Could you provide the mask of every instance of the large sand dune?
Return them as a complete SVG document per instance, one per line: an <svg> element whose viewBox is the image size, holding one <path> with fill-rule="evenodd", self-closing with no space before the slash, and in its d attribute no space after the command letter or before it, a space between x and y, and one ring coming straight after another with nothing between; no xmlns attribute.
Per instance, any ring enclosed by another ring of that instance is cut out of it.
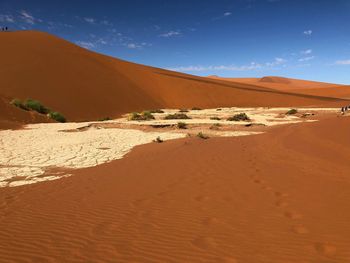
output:
<svg viewBox="0 0 350 263"><path fill-rule="evenodd" d="M297 262L332 262L344 263L350 261L350 233L349 152L350 117L334 117L319 122L291 125L276 129L265 134L243 137L202 140L190 138L139 147L133 151L124 159L100 166L76 171L74 176L60 180L22 187L0 189L0 253L2 262L211 262L266 263Z"/></svg>
<svg viewBox="0 0 350 263"><path fill-rule="evenodd" d="M23 99L30 98L39 100L48 107L61 112L71 121L91 120L106 117L115 117L126 112L156 108L166 108L199 107L208 108L230 106L318 106L327 104L340 105L345 103L338 100L316 96L288 94L255 84L224 81L220 80L198 77L135 64L98 54L79 47L64 40L46 33L31 31L0 33L0 49L7 52L2 52L0 63L0 93L7 97Z"/></svg>

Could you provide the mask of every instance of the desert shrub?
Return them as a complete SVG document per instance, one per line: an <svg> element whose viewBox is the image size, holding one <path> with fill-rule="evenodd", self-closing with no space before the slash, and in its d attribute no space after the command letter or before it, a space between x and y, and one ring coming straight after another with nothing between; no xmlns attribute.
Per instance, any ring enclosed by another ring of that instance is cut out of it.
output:
<svg viewBox="0 0 350 263"><path fill-rule="evenodd" d="M210 120L221 120L221 118L217 117L210 117Z"/></svg>
<svg viewBox="0 0 350 263"><path fill-rule="evenodd" d="M50 112L49 109L42 105L41 102L35 100L29 99L27 99L24 104L25 107L32 110L37 111L37 112L42 114L46 114Z"/></svg>
<svg viewBox="0 0 350 263"><path fill-rule="evenodd" d="M285 113L288 115L293 115L297 113L298 111L295 109L291 109Z"/></svg>
<svg viewBox="0 0 350 263"><path fill-rule="evenodd" d="M180 109L179 112L182 113L189 112L187 109Z"/></svg>
<svg viewBox="0 0 350 263"><path fill-rule="evenodd" d="M164 113L164 111L160 109L156 109L154 110L150 110L150 113Z"/></svg>
<svg viewBox="0 0 350 263"><path fill-rule="evenodd" d="M109 117L106 117L98 119L98 121L104 121L113 120Z"/></svg>
<svg viewBox="0 0 350 263"><path fill-rule="evenodd" d="M237 114L233 116L228 118L227 120L230 121L248 121L251 119L245 114L247 113L241 113Z"/></svg>
<svg viewBox="0 0 350 263"><path fill-rule="evenodd" d="M177 124L177 128L182 129L187 129L187 124L183 122L178 122Z"/></svg>
<svg viewBox="0 0 350 263"><path fill-rule="evenodd" d="M183 113L177 113L173 114L170 114L164 117L166 118L163 119L167 120L178 119L190 119L190 117Z"/></svg>
<svg viewBox="0 0 350 263"><path fill-rule="evenodd" d="M163 141L159 136L154 140L153 141L157 143L162 143Z"/></svg>
<svg viewBox="0 0 350 263"><path fill-rule="evenodd" d="M219 127L223 126L222 125L218 123L217 123L213 124L213 125L209 127L209 129L214 130L219 130Z"/></svg>
<svg viewBox="0 0 350 263"><path fill-rule="evenodd" d="M200 131L197 135L198 138L204 139L208 139L210 137L206 135L201 132Z"/></svg>
<svg viewBox="0 0 350 263"><path fill-rule="evenodd" d="M198 107L194 107L190 110L202 110L202 109Z"/></svg>
<svg viewBox="0 0 350 263"><path fill-rule="evenodd" d="M29 110L22 102L21 100L17 99L13 99L10 103L15 106L21 109L25 110Z"/></svg>
<svg viewBox="0 0 350 263"><path fill-rule="evenodd" d="M221 111L222 109L221 108L217 108L216 111Z"/></svg>
<svg viewBox="0 0 350 263"><path fill-rule="evenodd" d="M144 120L148 120L155 119L151 112L149 111L145 111L141 113L134 112L129 115L128 120L137 120L139 121Z"/></svg>
<svg viewBox="0 0 350 263"><path fill-rule="evenodd" d="M57 122L61 122L62 123L66 122L66 119L61 113L57 112L49 112L48 114L49 118L50 118L57 121Z"/></svg>

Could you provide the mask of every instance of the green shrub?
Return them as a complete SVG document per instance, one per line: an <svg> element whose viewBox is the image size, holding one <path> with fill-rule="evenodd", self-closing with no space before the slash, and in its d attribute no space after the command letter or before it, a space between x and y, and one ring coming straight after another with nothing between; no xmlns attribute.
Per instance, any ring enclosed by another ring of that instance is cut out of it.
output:
<svg viewBox="0 0 350 263"><path fill-rule="evenodd" d="M201 132L200 131L197 135L198 138L204 139L208 139L210 137L206 135Z"/></svg>
<svg viewBox="0 0 350 263"><path fill-rule="evenodd" d="M299 112L295 109L291 109L285 113L288 115L293 115Z"/></svg>
<svg viewBox="0 0 350 263"><path fill-rule="evenodd" d="M210 117L210 120L221 120L221 118L217 117Z"/></svg>
<svg viewBox="0 0 350 263"><path fill-rule="evenodd" d="M155 119L155 118L150 111L145 111L141 113L138 113L134 112L129 115L128 120L135 120L139 121L144 120L148 120Z"/></svg>
<svg viewBox="0 0 350 263"><path fill-rule="evenodd" d="M177 124L177 128L182 129L187 129L187 124L183 122L178 122Z"/></svg>
<svg viewBox="0 0 350 263"><path fill-rule="evenodd" d="M15 106L21 109L28 111L29 109L26 107L25 106L22 102L21 100L17 99L13 99L10 103Z"/></svg>
<svg viewBox="0 0 350 263"><path fill-rule="evenodd" d="M25 107L32 110L37 111L37 112L42 114L46 114L50 112L50 110L44 106L38 101L30 99L27 99L24 104Z"/></svg>
<svg viewBox="0 0 350 263"><path fill-rule="evenodd" d="M167 120L178 119L189 119L191 118L186 115L187 114L181 113L177 113L173 114L170 114L164 117L166 118L163 119Z"/></svg>
<svg viewBox="0 0 350 263"><path fill-rule="evenodd" d="M198 107L194 107L190 110L202 110L202 109Z"/></svg>
<svg viewBox="0 0 350 263"><path fill-rule="evenodd" d="M154 140L153 141L153 142L160 143L164 142L163 141L159 136Z"/></svg>
<svg viewBox="0 0 350 263"><path fill-rule="evenodd" d="M66 122L66 119L61 113L57 112L49 112L48 114L49 118L50 118L57 121L57 122L61 122L62 123Z"/></svg>
<svg viewBox="0 0 350 263"><path fill-rule="evenodd" d="M251 119L245 114L247 113L241 113L237 114L233 116L228 118L227 120L230 121L248 121Z"/></svg>
<svg viewBox="0 0 350 263"><path fill-rule="evenodd" d="M154 110L150 110L150 113L164 113L164 111L160 109L156 109Z"/></svg>
<svg viewBox="0 0 350 263"><path fill-rule="evenodd" d="M106 117L98 119L98 121L104 121L113 120L109 117Z"/></svg>

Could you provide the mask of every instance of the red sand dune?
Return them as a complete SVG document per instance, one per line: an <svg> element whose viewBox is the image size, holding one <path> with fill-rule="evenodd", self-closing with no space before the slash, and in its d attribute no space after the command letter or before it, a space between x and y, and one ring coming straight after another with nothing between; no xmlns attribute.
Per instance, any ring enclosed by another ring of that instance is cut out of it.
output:
<svg viewBox="0 0 350 263"><path fill-rule="evenodd" d="M138 147L123 159L97 167L75 171L74 177L27 186L0 190L0 253L2 262L229 262L248 263L315 262L350 262L350 180L349 176L350 168L350 118L335 117L320 122L291 125L274 129L263 135L229 138L212 138L208 140L190 138Z"/></svg>
<svg viewBox="0 0 350 263"><path fill-rule="evenodd" d="M193 76L127 62L92 52L61 39L46 33L31 31L0 33L0 48L7 51L2 53L0 64L0 93L10 98L17 98L21 99L32 98L40 101L46 106L56 111L62 112L68 119L73 121L98 119L104 117L115 117L121 114L133 111L167 107L176 108L192 107L196 106L201 108L232 106L303 106L330 104L339 106L344 105L343 101L327 98L304 95L289 94L256 84L238 83Z"/></svg>

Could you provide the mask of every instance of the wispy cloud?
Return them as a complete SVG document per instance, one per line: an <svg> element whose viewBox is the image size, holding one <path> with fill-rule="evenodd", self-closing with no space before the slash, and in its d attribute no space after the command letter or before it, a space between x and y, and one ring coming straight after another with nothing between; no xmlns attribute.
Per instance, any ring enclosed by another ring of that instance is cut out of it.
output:
<svg viewBox="0 0 350 263"><path fill-rule="evenodd" d="M272 68L278 66L284 65L287 61L286 59L276 57L273 61L260 64L261 63L251 62L250 64L238 66L236 65L217 65L203 66L199 65L195 66L191 65L192 66L183 66L168 68L170 70L184 72L193 72L214 71L245 71L262 70L268 68Z"/></svg>
<svg viewBox="0 0 350 263"><path fill-rule="evenodd" d="M314 56L309 56L305 57L298 59L299 62L304 62L312 60L316 57Z"/></svg>
<svg viewBox="0 0 350 263"><path fill-rule="evenodd" d="M337 65L350 65L350 59L348 60L339 60L334 63Z"/></svg>
<svg viewBox="0 0 350 263"><path fill-rule="evenodd" d="M232 15L232 12L226 11L228 12L224 12L223 14L216 17L212 18L212 20L218 20L228 17Z"/></svg>
<svg viewBox="0 0 350 263"><path fill-rule="evenodd" d="M94 18L88 17L84 17L83 20L88 23L93 24L95 24L96 20Z"/></svg>
<svg viewBox="0 0 350 263"><path fill-rule="evenodd" d="M161 37L168 38L182 35L183 34L179 31L171 31L158 35Z"/></svg>
<svg viewBox="0 0 350 263"><path fill-rule="evenodd" d="M313 34L313 31L311 30L306 30L302 33L305 35L310 36Z"/></svg>
<svg viewBox="0 0 350 263"><path fill-rule="evenodd" d="M312 53L314 51L311 49L305 49L307 50L302 50L300 53L304 55L308 55Z"/></svg>
<svg viewBox="0 0 350 263"><path fill-rule="evenodd" d="M230 12L226 12L222 15L225 17L232 15L232 13Z"/></svg>
<svg viewBox="0 0 350 263"><path fill-rule="evenodd" d="M86 41L76 41L76 44L82 47L87 49L91 49L95 48L96 45L92 42Z"/></svg>
<svg viewBox="0 0 350 263"><path fill-rule="evenodd" d="M20 14L20 18L26 23L32 25L36 24L38 22L42 22L42 20L37 18L36 18L28 12L24 10L22 10L18 13Z"/></svg>
<svg viewBox="0 0 350 263"><path fill-rule="evenodd" d="M15 21L14 17L12 15L0 14L0 22L14 23Z"/></svg>

